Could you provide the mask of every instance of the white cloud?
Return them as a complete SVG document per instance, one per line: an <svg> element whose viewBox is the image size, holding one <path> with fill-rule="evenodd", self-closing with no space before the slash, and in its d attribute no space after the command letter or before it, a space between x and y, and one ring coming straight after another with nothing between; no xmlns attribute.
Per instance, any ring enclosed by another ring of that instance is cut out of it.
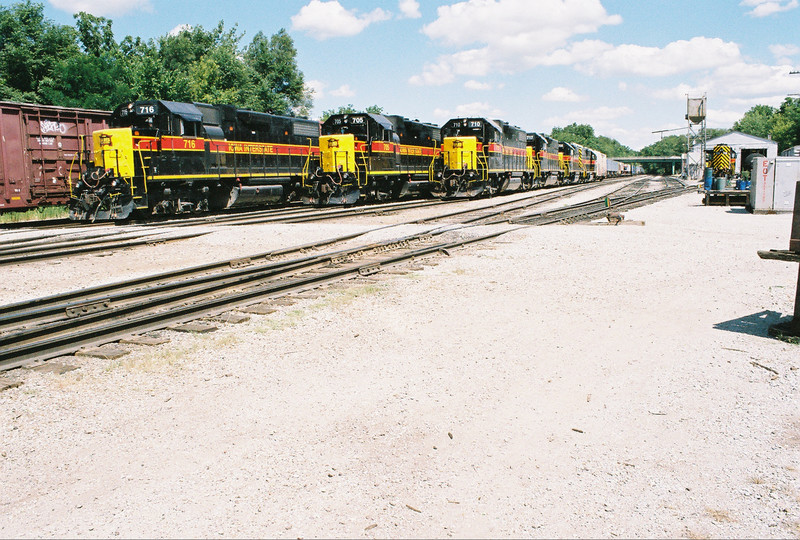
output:
<svg viewBox="0 0 800 540"><path fill-rule="evenodd" d="M792 44L784 44L782 45L773 45L769 46L769 51L775 56L779 58L789 56L794 56L800 54L800 47L796 45Z"/></svg>
<svg viewBox="0 0 800 540"><path fill-rule="evenodd" d="M455 110L455 114L459 117L476 116L480 116L497 117L502 115L503 111L486 102L474 102L472 103L458 105Z"/></svg>
<svg viewBox="0 0 800 540"><path fill-rule="evenodd" d="M793 10L799 6L800 2L797 0L789 0L785 2L774 0L743 0L739 5L753 7L753 9L746 14L748 15L759 18L768 16L776 13Z"/></svg>
<svg viewBox="0 0 800 540"><path fill-rule="evenodd" d="M476 117L498 118L503 116L503 110L497 108L486 102L473 102L456 106L454 110L443 109L439 108L434 109L433 116L438 120L445 121L453 118Z"/></svg>
<svg viewBox="0 0 800 540"><path fill-rule="evenodd" d="M324 97L327 84L321 81L317 80L307 80L304 85L307 92L313 92L313 99L318 99Z"/></svg>
<svg viewBox="0 0 800 540"><path fill-rule="evenodd" d="M442 6L437 9L438 18L421 30L431 38L451 45L462 46L477 42L500 44L523 46L536 42L544 44L554 39L562 42L573 35L594 32L602 26L608 24L620 24L620 16L609 16L599 0L539 0L532 10L531 0L467 0L455 4Z"/></svg>
<svg viewBox="0 0 800 540"><path fill-rule="evenodd" d="M713 72L704 83L713 88L714 92L728 96L744 96L773 95L777 93L789 93L796 92L798 87L798 80L783 66L771 66L760 64L748 64L739 62L720 67Z"/></svg>
<svg viewBox="0 0 800 540"><path fill-rule="evenodd" d="M355 95L355 93L348 84L346 84L328 92L331 96L340 97L351 97Z"/></svg>
<svg viewBox="0 0 800 540"><path fill-rule="evenodd" d="M685 82L673 87L654 91L651 95L657 99L672 100L685 99L686 95L699 96L706 94L712 99L730 101L735 99L745 103L781 103L777 96L784 96L797 90L798 79L791 75L785 66L772 66L761 64L749 64L740 61L718 67L693 83Z"/></svg>
<svg viewBox="0 0 800 540"><path fill-rule="evenodd" d="M398 4L398 8L400 12L402 17L407 18L421 18L421 14L419 9L420 5L418 1L414 0L399 0Z"/></svg>
<svg viewBox="0 0 800 540"><path fill-rule="evenodd" d="M291 17L293 30L303 31L319 40L335 37L353 36L358 34L371 24L390 19L391 14L379 8L360 16L356 10L347 10L336 0L327 1L319 0L311 0L306 6L302 7L298 13Z"/></svg>
<svg viewBox="0 0 800 540"><path fill-rule="evenodd" d="M176 36L185 31L190 32L193 27L189 24L179 24L172 29L168 33L169 36Z"/></svg>
<svg viewBox="0 0 800 540"><path fill-rule="evenodd" d="M143 11L149 13L153 13L153 7L150 0L140 0L135 2L128 0L47 0L54 8L74 14L83 11L93 15L106 17L121 16L133 11Z"/></svg>
<svg viewBox="0 0 800 540"><path fill-rule="evenodd" d="M658 99L665 100L677 100L675 99L685 100L687 96L699 97L707 93L707 88L696 85L691 85L684 83L683 83L671 88L664 88L651 92L652 96Z"/></svg>
<svg viewBox="0 0 800 540"><path fill-rule="evenodd" d="M585 100L585 97L580 96L570 89L563 87L555 87L541 97L542 101L567 102L577 102Z"/></svg>
<svg viewBox="0 0 800 540"><path fill-rule="evenodd" d="M603 131L614 126L614 122L621 117L631 115L634 111L627 106L613 107L604 106L592 109L575 110L565 114L548 118L543 121L544 124L551 124L554 126L565 126L573 123L586 124L593 126L596 132Z"/></svg>
<svg viewBox="0 0 800 540"><path fill-rule="evenodd" d="M474 80L469 80L464 83L464 87L471 90L481 90L479 91L489 90L493 88L491 84Z"/></svg>
<svg viewBox="0 0 800 540"><path fill-rule="evenodd" d="M707 112L707 116L706 120L708 127L721 128L729 128L736 122L742 118L747 109L737 109L733 110L727 109L723 109L709 108Z"/></svg>
<svg viewBox="0 0 800 540"><path fill-rule="evenodd" d="M667 76L685 72L719 67L738 61L741 56L738 44L731 42L726 42L719 38L696 37L689 40L680 40L669 43L662 48L625 44L616 47L596 42L581 42L573 44L560 60L569 64L575 64L579 71L592 75L632 74L642 76Z"/></svg>
<svg viewBox="0 0 800 540"><path fill-rule="evenodd" d="M791 57L796 56L800 53L800 47L792 44L778 44L769 46L770 52L774 55L778 64L789 65L793 64L793 61Z"/></svg>
<svg viewBox="0 0 800 540"><path fill-rule="evenodd" d="M482 76L490 72L512 73L545 63L548 55L559 48L566 46L571 38L576 35L596 32L602 26L620 24L621 18L617 15L608 15L599 0L537 0L534 10L531 6L531 0L467 0L450 5L440 6L437 10L437 19L422 28L422 32L430 38L445 45L463 49L455 53L442 56L424 66L421 74L411 77L409 83L420 85L437 85L450 83L457 75ZM478 44L473 48L465 48L472 44Z"/></svg>

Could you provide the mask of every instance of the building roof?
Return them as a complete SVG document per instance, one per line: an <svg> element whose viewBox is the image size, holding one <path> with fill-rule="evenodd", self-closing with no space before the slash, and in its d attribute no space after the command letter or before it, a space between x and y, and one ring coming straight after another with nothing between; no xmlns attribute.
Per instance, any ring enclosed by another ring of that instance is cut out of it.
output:
<svg viewBox="0 0 800 540"><path fill-rule="evenodd" d="M707 140L705 145L709 149L718 144L727 144L733 147L746 148L768 148L774 146L777 152L778 143L775 141L747 134L737 131L732 132ZM693 145L693 151L700 149L700 144Z"/></svg>

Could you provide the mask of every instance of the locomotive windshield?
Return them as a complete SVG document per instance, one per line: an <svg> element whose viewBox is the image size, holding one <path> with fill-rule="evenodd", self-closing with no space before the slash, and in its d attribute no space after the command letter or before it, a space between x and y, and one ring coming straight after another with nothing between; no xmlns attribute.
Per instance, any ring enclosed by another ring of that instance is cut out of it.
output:
<svg viewBox="0 0 800 540"><path fill-rule="evenodd" d="M321 131L323 135L329 135L350 134L354 135L357 140L364 141L396 141L397 137L394 132L392 124L385 118L379 115L365 114L349 114L345 115L335 115L328 118L324 123Z"/></svg>
<svg viewBox="0 0 800 540"><path fill-rule="evenodd" d="M201 135L202 115L199 109L191 104L162 101L141 101L122 105L115 110L112 116L111 122L112 127L129 127L141 130L143 134L153 135L157 133L168 135L195 137Z"/></svg>
<svg viewBox="0 0 800 540"><path fill-rule="evenodd" d="M472 136L483 142L500 141L501 129L485 118L469 118L465 119L450 120L442 129L442 137L467 137Z"/></svg>

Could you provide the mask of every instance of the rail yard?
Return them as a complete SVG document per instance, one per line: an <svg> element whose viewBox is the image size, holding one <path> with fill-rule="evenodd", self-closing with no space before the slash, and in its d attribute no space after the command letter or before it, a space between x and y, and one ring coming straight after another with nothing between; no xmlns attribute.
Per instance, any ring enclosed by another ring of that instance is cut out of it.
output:
<svg viewBox="0 0 800 540"><path fill-rule="evenodd" d="M5 536L109 537L195 535L246 536L296 537L655 536L687 537L796 536L800 530L800 494L797 344L767 337L767 327L792 313L796 264L759 260L756 251L788 244L792 215L752 215L731 207L704 207L694 188L673 179L639 177L541 190L482 200L441 201L419 200L352 208L292 208L140 224L0 231L5 249L26 250L33 258L3 263L5 297L0 310L0 423L4 430L0 469L0 532ZM82 237L84 242L140 238L141 244L37 257L37 245L58 248L57 238Z"/></svg>

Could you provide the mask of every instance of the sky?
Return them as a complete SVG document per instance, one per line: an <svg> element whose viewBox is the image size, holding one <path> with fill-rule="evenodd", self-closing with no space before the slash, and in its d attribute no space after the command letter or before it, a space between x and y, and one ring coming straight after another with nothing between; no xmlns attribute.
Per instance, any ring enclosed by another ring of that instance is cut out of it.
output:
<svg viewBox="0 0 800 540"><path fill-rule="evenodd" d="M611 137L636 150L660 140L657 130L681 129L664 135L685 133L687 98L707 97L707 127L729 128L756 104L778 106L789 94L800 94L800 68L800 0L227 0L37 0L44 4L46 17L59 24L74 24L73 13L84 11L111 19L117 42L127 35L153 39L188 25L211 29L221 21L244 34L241 43L245 46L259 31L269 36L284 28L294 40L298 64L313 95L312 117L317 118L325 111L351 104L359 110L375 104L385 112L440 125L452 117L479 116L502 119L527 131L547 132L574 123L592 125L596 134Z"/></svg>

